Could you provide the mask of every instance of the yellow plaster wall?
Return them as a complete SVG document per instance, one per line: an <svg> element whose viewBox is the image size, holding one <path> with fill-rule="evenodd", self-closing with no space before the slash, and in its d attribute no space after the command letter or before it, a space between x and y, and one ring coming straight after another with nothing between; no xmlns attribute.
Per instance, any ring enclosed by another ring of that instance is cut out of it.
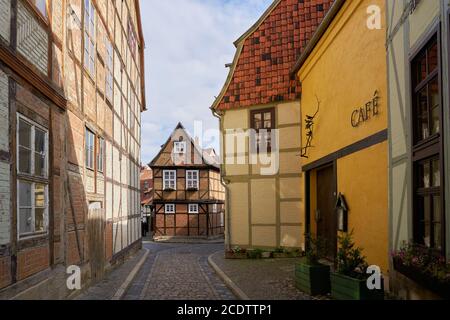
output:
<svg viewBox="0 0 450 320"><path fill-rule="evenodd" d="M364 248L363 254L367 257L368 263L380 266L385 272L388 268L388 192L387 188L388 184L388 166L387 141L338 160L337 165L337 174L338 192L342 193L345 197L349 207L349 231L354 230L354 239L357 245Z"/></svg>
<svg viewBox="0 0 450 320"><path fill-rule="evenodd" d="M274 214L276 211L276 181L273 177L272 179L256 179L251 181L251 204L252 224L276 224L276 215Z"/></svg>
<svg viewBox="0 0 450 320"><path fill-rule="evenodd" d="M317 98L320 102L320 110L315 120L314 137L313 142L314 148L309 149L309 159L304 160L304 165L311 162L387 128L387 103L385 29L377 30L369 30L366 25L368 16L366 10L369 5L378 5L382 10L382 26L385 26L384 8L385 0L353 0L346 3L322 39L299 72L299 77L302 83L302 115L313 115L317 109ZM363 106L372 99L376 89L380 93L380 114L356 128L351 126L351 117L354 110ZM303 141L306 141L306 132L302 129Z"/></svg>
<svg viewBox="0 0 450 320"><path fill-rule="evenodd" d="M303 248L303 229L295 226L282 226L281 229L281 245L282 247L299 248Z"/></svg>
<svg viewBox="0 0 450 320"><path fill-rule="evenodd" d="M280 205L280 219L282 224L294 224L292 223L298 224L302 223L303 217L303 203L300 201L291 201L287 202L281 202Z"/></svg>
<svg viewBox="0 0 450 320"><path fill-rule="evenodd" d="M274 226L253 226L252 229L252 243L254 247L261 248L273 248L277 246L276 241L276 227Z"/></svg>
<svg viewBox="0 0 450 320"><path fill-rule="evenodd" d="M249 241L249 223L248 216L249 212L248 193L248 183L232 183L229 187L229 196L231 197L230 206L231 212L230 220L230 225L231 245L248 245Z"/></svg>
<svg viewBox="0 0 450 320"><path fill-rule="evenodd" d="M302 195L301 193L302 189L301 186L302 188L303 179L299 176L300 177L288 178L280 178L280 198L283 199L300 199Z"/></svg>

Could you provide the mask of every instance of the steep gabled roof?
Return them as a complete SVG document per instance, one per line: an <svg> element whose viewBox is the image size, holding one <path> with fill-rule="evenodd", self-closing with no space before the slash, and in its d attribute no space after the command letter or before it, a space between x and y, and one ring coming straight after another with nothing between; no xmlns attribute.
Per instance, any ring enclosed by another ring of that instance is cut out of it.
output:
<svg viewBox="0 0 450 320"><path fill-rule="evenodd" d="M275 0L254 25L235 42L237 50L226 81L219 95L211 106L212 110L224 110L281 101L290 101L300 98L301 87L297 80L291 76L290 71L293 65L333 1L334 0L305 0L301 2L297 0Z"/></svg>
<svg viewBox="0 0 450 320"><path fill-rule="evenodd" d="M149 167L155 167L157 161L161 156L164 152L168 146L173 141L172 137L181 130L188 140L193 147L194 145L194 150L199 158L201 158L205 165L214 167L219 170L220 166L220 162L213 148L213 154L211 153L211 149L207 149L203 150L190 135L186 130L182 123L178 123L175 129L173 130L165 144L161 148L159 152L155 158L150 162Z"/></svg>

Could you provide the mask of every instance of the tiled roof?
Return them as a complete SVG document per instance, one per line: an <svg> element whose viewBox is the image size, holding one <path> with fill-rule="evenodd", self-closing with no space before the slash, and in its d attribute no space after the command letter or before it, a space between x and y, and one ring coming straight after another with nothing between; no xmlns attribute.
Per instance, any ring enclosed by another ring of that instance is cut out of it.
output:
<svg viewBox="0 0 450 320"><path fill-rule="evenodd" d="M271 6L254 26L236 42L237 50L234 62L231 67L230 74L220 95L213 104L212 108L222 110L237 108L280 101L290 101L300 98L301 88L299 82L290 75L290 71L298 58L333 2L333 0L275 0Z"/></svg>

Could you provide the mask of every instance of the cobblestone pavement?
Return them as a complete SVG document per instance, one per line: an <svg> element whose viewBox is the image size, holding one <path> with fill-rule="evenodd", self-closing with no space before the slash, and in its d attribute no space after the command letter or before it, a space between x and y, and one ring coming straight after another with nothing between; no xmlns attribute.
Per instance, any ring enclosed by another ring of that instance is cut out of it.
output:
<svg viewBox="0 0 450 320"><path fill-rule="evenodd" d="M227 300L236 299L233 295L218 277L208 264L207 260L208 256L215 252L223 250L223 244L173 244L147 243L143 245L150 251L150 255L123 298L127 300L133 300L137 299L148 300Z"/></svg>
<svg viewBox="0 0 450 320"><path fill-rule="evenodd" d="M217 252L212 257L213 262L252 300L310 300L314 299L295 288L294 280L295 265L300 259L273 259L251 260L228 260L224 258L223 252Z"/></svg>
<svg viewBox="0 0 450 320"><path fill-rule="evenodd" d="M127 261L123 264L119 266L112 271L100 282L92 286L85 290L85 291L75 298L77 300L111 300L117 291L126 279L135 266L141 259L145 253L145 250L141 250Z"/></svg>

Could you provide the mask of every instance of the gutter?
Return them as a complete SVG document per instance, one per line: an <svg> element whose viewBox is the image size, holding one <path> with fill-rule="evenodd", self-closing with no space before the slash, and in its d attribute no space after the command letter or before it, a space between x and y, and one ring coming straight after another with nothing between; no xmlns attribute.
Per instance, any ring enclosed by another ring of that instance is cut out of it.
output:
<svg viewBox="0 0 450 320"><path fill-rule="evenodd" d="M225 211L226 217L225 231L226 235L225 240L225 246L226 250L231 250L231 239L230 224L231 218L230 201L231 193L229 187L230 181L224 178L226 175L226 169L225 165L222 160L220 164L220 168L221 184L225 189L226 193L226 197L225 201L226 205ZM220 125L221 133L223 132L223 124L221 115L212 107L210 109L213 116L219 120ZM223 160L225 155L224 145L225 144L221 143L221 156Z"/></svg>
<svg viewBox="0 0 450 320"><path fill-rule="evenodd" d="M334 19L342 7L346 2L346 0L336 0L331 7L323 20L312 37L308 44L290 71L290 75L294 75L298 72L310 55L322 37L328 29Z"/></svg>

